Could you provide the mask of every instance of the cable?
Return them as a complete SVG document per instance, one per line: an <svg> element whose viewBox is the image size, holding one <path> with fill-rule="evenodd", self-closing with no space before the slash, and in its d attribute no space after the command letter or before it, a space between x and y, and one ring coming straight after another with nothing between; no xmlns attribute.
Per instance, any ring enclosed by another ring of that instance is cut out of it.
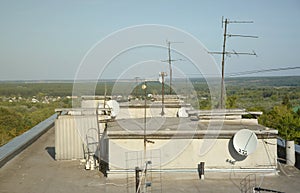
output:
<svg viewBox="0 0 300 193"><path fill-rule="evenodd" d="M278 71L291 70L296 69L300 69L300 66L296 67L282 67L278 68L266 69L257 70L245 71L232 73L228 75L230 77L243 75L254 74L264 72Z"/></svg>
<svg viewBox="0 0 300 193"><path fill-rule="evenodd" d="M103 186L110 185L118 187L122 187L132 184L134 184L134 182L132 182L128 184L121 184L111 183L99 184L91 182L87 184L89 185L87 186Z"/></svg>
<svg viewBox="0 0 300 193"><path fill-rule="evenodd" d="M230 73L226 73L226 77L234 77L243 75L254 74L265 72L280 71L292 70L296 69L300 69L300 66L295 66L297 67L283 67L277 68L265 69L255 70L243 71ZM210 76L219 75L221 74L204 74L198 73L200 74L194 73L190 73L192 74L186 74L189 75L199 75L203 76L207 75L205 76L212 75Z"/></svg>

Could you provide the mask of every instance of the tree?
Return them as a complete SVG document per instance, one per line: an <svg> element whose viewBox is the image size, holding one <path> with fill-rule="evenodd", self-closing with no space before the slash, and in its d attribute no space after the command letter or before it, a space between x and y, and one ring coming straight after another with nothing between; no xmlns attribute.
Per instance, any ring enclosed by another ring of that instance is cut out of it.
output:
<svg viewBox="0 0 300 193"><path fill-rule="evenodd" d="M230 108L228 109L233 108L237 108L236 102L237 98L234 94L233 96L228 96L226 102L226 108Z"/></svg>
<svg viewBox="0 0 300 193"><path fill-rule="evenodd" d="M290 102L289 96L286 94L283 99L282 104L283 105L287 106L289 108L293 107L292 106Z"/></svg>
<svg viewBox="0 0 300 193"><path fill-rule="evenodd" d="M296 140L300 138L300 129L299 131L300 125L300 117L295 113L286 105L278 105L280 106L275 106L270 112L266 114L261 116L259 120L261 124L271 128L278 129L279 133L279 135L287 140L293 140L298 141Z"/></svg>

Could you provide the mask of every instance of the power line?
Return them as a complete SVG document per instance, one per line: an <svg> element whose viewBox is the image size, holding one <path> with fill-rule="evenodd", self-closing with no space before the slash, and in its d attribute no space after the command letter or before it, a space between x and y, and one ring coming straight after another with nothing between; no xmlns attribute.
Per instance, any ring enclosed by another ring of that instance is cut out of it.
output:
<svg viewBox="0 0 300 193"><path fill-rule="evenodd" d="M264 72L280 71L288 70L299 69L300 69L300 66L296 66L298 67L287 67L275 68L267 69L255 70L247 71L237 72L229 74L227 75L230 77L243 75L254 74Z"/></svg>
<svg viewBox="0 0 300 193"><path fill-rule="evenodd" d="M297 67L282 67L278 68L264 69L256 70L242 71L238 72L228 73L224 74L227 75L224 77L234 77L243 75L254 74L266 72L279 71L284 71L289 70L300 69L300 66L295 66ZM201 75L204 76L209 76L207 75L213 76L217 76L221 74L208 74L194 73L190 73L186 75L197 76Z"/></svg>

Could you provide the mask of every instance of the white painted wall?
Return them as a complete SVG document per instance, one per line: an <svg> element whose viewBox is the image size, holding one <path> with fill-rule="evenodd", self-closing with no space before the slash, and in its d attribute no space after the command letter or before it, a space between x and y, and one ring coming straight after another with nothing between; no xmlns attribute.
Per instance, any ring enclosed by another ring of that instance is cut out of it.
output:
<svg viewBox="0 0 300 193"><path fill-rule="evenodd" d="M214 142L210 139L192 139L186 140L184 139L150 140L155 142L155 144L147 144L147 149L160 149L161 159L161 169L186 169L197 168L197 165L201 162L205 162L205 167L208 168L269 168L275 168L277 164L277 146L272 144L276 144L276 138L265 140L269 143L266 144L263 139L259 139L256 151L252 154L247 156L244 160L236 161L234 165L228 162L228 160L234 161L236 159L230 154L229 145L230 139L218 139ZM126 165L129 159L138 159L134 157L126 158L126 152L135 151L143 151L143 139L109 139L109 154L110 168L111 170L122 169L126 169ZM210 143L214 143L213 147L204 154L200 156L200 150L205 140ZM132 170L136 166L130 166Z"/></svg>

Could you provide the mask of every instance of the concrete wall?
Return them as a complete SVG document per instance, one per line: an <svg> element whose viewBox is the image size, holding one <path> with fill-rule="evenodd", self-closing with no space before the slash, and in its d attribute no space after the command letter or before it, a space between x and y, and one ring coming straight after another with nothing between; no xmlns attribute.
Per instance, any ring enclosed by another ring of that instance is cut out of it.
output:
<svg viewBox="0 0 300 193"><path fill-rule="evenodd" d="M271 144L276 144L276 139L268 139L266 144L262 139L259 139L256 151L252 154L246 157L240 156L233 150L232 139L217 139L214 143L212 139L206 139L206 142L214 144L212 148L206 152L202 151L203 155L200 155L200 150L204 143L204 139L192 139L188 140L182 139L153 140L149 140L156 142L153 144L147 144L147 149L160 149L160 164L162 169L186 169L197 168L199 162L205 162L205 167L210 168L276 168L277 162L277 146ZM128 152L140 151L143 152L143 139L109 139L109 154L110 170L134 169L134 165L129 166L127 162L131 159L139 159L136 157L128 157ZM147 155L149 159L151 159L151 155ZM235 160L236 162L232 164Z"/></svg>

